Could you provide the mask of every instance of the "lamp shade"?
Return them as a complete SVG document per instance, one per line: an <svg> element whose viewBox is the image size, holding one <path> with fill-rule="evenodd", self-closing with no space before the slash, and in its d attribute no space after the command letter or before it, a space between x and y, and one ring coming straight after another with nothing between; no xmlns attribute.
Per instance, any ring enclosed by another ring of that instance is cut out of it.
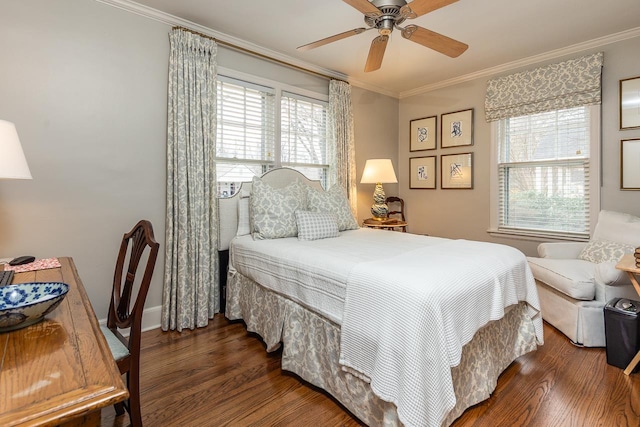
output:
<svg viewBox="0 0 640 427"><path fill-rule="evenodd" d="M16 129L14 124L8 121L0 120L0 179L32 179L30 171L20 143Z"/></svg>
<svg viewBox="0 0 640 427"><path fill-rule="evenodd" d="M362 177L360 182L364 184L391 183L398 183L397 178L392 163L390 159L368 159L366 162Z"/></svg>

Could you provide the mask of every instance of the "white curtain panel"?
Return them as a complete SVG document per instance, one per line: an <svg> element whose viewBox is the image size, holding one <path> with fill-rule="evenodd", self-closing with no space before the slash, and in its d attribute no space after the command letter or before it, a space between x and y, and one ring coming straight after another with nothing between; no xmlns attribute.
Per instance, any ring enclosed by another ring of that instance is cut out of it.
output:
<svg viewBox="0 0 640 427"><path fill-rule="evenodd" d="M215 168L216 88L217 71L216 62L217 44L212 40L181 29L173 29L170 34L170 48L168 94L166 236L164 288L162 312L162 330L180 330L188 328L204 327L219 309L219 270L217 254L217 239L218 217Z"/></svg>
<svg viewBox="0 0 640 427"><path fill-rule="evenodd" d="M487 122L525 115L589 105L601 104L601 77L603 61L603 52L589 55L513 74L488 80L485 103L485 112Z"/></svg>
<svg viewBox="0 0 640 427"><path fill-rule="evenodd" d="M351 98L351 87L349 83L337 80L331 80L329 86L329 106L328 110L330 135L331 139L329 145L329 164L331 165L330 180L331 185L337 184L342 186L347 192L352 212L357 218L357 184L355 158L355 144L353 126L353 118Z"/></svg>

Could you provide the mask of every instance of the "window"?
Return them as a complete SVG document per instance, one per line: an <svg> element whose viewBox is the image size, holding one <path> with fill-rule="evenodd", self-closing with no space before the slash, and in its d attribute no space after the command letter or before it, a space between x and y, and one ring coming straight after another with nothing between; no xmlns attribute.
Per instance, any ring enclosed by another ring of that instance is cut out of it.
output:
<svg viewBox="0 0 640 427"><path fill-rule="evenodd" d="M218 195L224 197L233 195L237 190L241 182L251 180L253 176L258 176L272 168L283 166L291 167L298 170L310 179L319 180L325 185L328 176L327 143L327 102L290 91L284 91L282 85L275 82L262 82L264 85L219 75L217 86L216 164Z"/></svg>
<svg viewBox="0 0 640 427"><path fill-rule="evenodd" d="M282 98L281 105L281 157L282 165L297 169L310 179L319 180L325 185L328 171L327 148L327 103L322 104L315 100L302 98L293 94L285 93Z"/></svg>
<svg viewBox="0 0 640 427"><path fill-rule="evenodd" d="M494 126L497 151L495 217L494 229L502 233L563 238L589 239L592 221L599 208L598 174L599 106L584 106L498 120Z"/></svg>

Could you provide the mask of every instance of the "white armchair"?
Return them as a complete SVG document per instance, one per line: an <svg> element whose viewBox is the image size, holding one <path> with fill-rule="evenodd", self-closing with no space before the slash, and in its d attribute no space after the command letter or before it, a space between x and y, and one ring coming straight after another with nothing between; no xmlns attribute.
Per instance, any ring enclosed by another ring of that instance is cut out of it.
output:
<svg viewBox="0 0 640 427"><path fill-rule="evenodd" d="M538 257L527 257L536 282L541 304L543 319L565 334L574 343L588 347L605 347L604 306L610 300L617 297L640 300L640 296L636 292L625 273L614 268L624 253L632 253L635 247L640 247L640 218L619 212L601 211L592 239L588 243L574 242L543 243L538 246Z"/></svg>

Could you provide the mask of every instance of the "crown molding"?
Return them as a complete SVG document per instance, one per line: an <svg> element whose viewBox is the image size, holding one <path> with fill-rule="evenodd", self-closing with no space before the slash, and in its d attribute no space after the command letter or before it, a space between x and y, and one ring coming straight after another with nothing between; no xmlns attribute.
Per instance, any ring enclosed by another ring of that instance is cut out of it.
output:
<svg viewBox="0 0 640 427"><path fill-rule="evenodd" d="M197 32L213 38L268 57L280 61L317 73L345 81L349 81L348 76L338 72L311 64L273 50L268 49L250 42L216 31L201 25L135 2L130 0L94 0L98 2L150 19L172 26L180 26Z"/></svg>
<svg viewBox="0 0 640 427"><path fill-rule="evenodd" d="M488 77L523 67L581 52L591 49L598 48L613 43L622 41L640 36L640 27L639 27L569 46L519 60L507 63L450 79L427 85L407 91L401 92L399 98L401 99L429 92L438 89L473 80L479 78Z"/></svg>

